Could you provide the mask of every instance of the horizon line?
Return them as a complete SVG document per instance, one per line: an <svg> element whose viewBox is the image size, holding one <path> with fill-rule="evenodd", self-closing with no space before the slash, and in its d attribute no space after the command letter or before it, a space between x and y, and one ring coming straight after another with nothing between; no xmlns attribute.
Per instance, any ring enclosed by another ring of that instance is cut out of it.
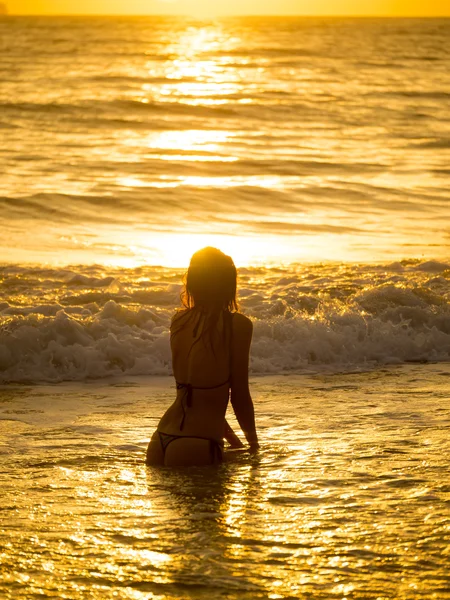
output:
<svg viewBox="0 0 450 600"><path fill-rule="evenodd" d="M274 14L226 14L211 16L204 16L184 14L156 13L141 14L119 13L13 13L7 12L3 14L0 13L0 17L128 17L132 18L155 17L187 18L201 20L208 20L224 18L258 18L262 17L273 18L341 18L364 19L372 19L376 18L385 19L450 19L450 14L438 15L414 15L402 14L398 15L380 14L317 14L313 15L309 14L284 14L280 15Z"/></svg>

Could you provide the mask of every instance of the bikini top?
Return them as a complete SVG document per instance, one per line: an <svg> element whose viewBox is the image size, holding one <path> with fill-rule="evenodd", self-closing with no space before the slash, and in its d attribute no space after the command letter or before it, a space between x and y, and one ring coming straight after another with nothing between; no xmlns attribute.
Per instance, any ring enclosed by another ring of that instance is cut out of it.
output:
<svg viewBox="0 0 450 600"><path fill-rule="evenodd" d="M213 386L194 386L190 383L185 383L176 381L176 390L182 389L187 390L181 403L183 414L180 424L180 431L183 431L187 410L188 408L192 407L193 395L193 391L198 389L201 390L206 390L217 389L231 383L231 366L232 354L231 350L232 346L232 321L233 313L225 313L227 316L230 335L229 370L229 375L226 381ZM194 330L194 337L196 334L197 326Z"/></svg>

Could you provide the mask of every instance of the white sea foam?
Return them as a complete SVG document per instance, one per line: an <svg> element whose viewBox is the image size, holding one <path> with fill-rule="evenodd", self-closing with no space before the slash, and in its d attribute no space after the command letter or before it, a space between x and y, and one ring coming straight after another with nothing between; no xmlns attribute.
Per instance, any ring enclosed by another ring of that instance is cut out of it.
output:
<svg viewBox="0 0 450 600"><path fill-rule="evenodd" d="M254 333L251 357L251 371L255 374L369 368L375 365L401 363L407 361L446 361L450 359L450 271L443 264L439 277L429 279L429 271L437 272L436 268L415 260L388 266L322 265L281 269L242 269L240 273L241 290L240 307L254 322ZM2 271L1 293L5 299L0 305L0 380L5 381L46 381L79 380L121 375L166 375L171 373L169 338L170 318L178 306L181 284L175 282L182 274L168 269L105 270L99 267L87 267L83 272L5 267ZM98 282L108 282L100 292Z"/></svg>

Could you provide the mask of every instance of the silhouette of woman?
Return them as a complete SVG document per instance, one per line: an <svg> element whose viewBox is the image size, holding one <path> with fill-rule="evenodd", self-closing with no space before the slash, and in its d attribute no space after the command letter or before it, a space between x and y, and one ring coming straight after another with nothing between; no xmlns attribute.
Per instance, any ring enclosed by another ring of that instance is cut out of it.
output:
<svg viewBox="0 0 450 600"><path fill-rule="evenodd" d="M252 330L252 322L238 311L236 298L237 276L236 268L231 258L215 248L207 247L195 253L192 257L186 277L182 300L183 307L173 317L170 330L173 367L177 391L176 399L162 417L147 449L146 464L151 465L182 466L216 464L222 461L224 438L235 448L244 446L225 420L225 416L231 389L231 403L238 421L251 449L256 449L258 445L253 406L248 383L248 367Z"/></svg>

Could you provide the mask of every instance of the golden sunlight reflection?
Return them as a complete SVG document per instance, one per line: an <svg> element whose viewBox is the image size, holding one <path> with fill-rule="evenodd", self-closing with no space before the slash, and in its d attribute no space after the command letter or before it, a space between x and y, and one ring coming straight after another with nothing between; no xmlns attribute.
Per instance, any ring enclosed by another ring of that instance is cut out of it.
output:
<svg viewBox="0 0 450 600"><path fill-rule="evenodd" d="M227 35L221 26L204 26L202 27L190 27L174 42L167 46L167 55L171 57L163 66L163 71L150 60L147 65L149 75L154 76L163 75L164 81L158 86L142 85L142 95L137 99L145 99L149 93L153 98L163 102L174 102L195 105L211 105L227 103L226 96L236 96L242 89L242 84L238 73L227 69L227 51L231 50L239 44L240 38Z"/></svg>
<svg viewBox="0 0 450 600"><path fill-rule="evenodd" d="M185 130L154 132L145 136L130 133L119 142L125 147L146 149L150 150L149 158L169 161L220 162L235 162L239 160L236 156L229 155L229 146L226 155L222 154L226 145L237 135L231 131L221 130ZM139 185L139 181L134 178L123 178L119 178L119 184L131 187ZM157 188L158 182L154 184Z"/></svg>
<svg viewBox="0 0 450 600"><path fill-rule="evenodd" d="M237 478L229 485L230 494L221 507L221 512L223 515L223 520L229 535L233 538L243 538L243 533L246 527L248 506L249 500L250 484L253 477L253 468L251 465L241 466ZM238 559L246 554L246 547L238 541L235 543L230 543L227 550L228 554L234 559Z"/></svg>
<svg viewBox="0 0 450 600"><path fill-rule="evenodd" d="M198 233L191 234L180 233L148 236L148 245L133 246L132 250L150 263L155 261L163 266L188 266L188 262L193 253L202 248L208 246L217 247L227 254L231 255L237 266L257 265L263 263L280 262L285 257L289 256L291 250L285 238L265 237L251 237L216 234ZM181 265L180 258L185 264Z"/></svg>
<svg viewBox="0 0 450 600"><path fill-rule="evenodd" d="M162 176L157 179L147 181L134 177L121 177L117 178L116 183L122 187L137 187L163 189L164 188L175 188L183 186L200 187L229 188L247 186L266 188L277 188L281 189L286 186L286 178L278 176L263 175L259 176L253 176L180 176L174 177Z"/></svg>
<svg viewBox="0 0 450 600"><path fill-rule="evenodd" d="M225 130L207 130L189 129L185 130L154 132L145 136L137 135L132 136L131 132L122 142L125 145L135 147L143 147L151 149L157 149L183 151L201 151L216 152L220 149L221 145L227 142L235 135L233 132Z"/></svg>
<svg viewBox="0 0 450 600"><path fill-rule="evenodd" d="M170 555L160 552L148 550L128 548L126 553L128 556L139 560L139 564L143 565L146 563L150 565L159 566L167 563L171 561L172 557Z"/></svg>
<svg viewBox="0 0 450 600"><path fill-rule="evenodd" d="M206 246L215 246L231 256L238 267L286 265L293 263L292 256L296 261L311 262L319 260L330 262L342 257L349 257L349 253L339 236L331 234L280 235L250 232L245 223L239 221L240 215L231 215L229 221L222 223L211 223L207 216L203 221L185 223L175 232L166 232L163 224L159 229L148 230L124 228L103 230L97 233L99 241L90 248L84 248L84 252L92 252L93 257L98 255L100 249L102 253L102 263L109 266L128 268L149 265L178 268L186 268L193 253Z"/></svg>
<svg viewBox="0 0 450 600"><path fill-rule="evenodd" d="M177 161L202 162L235 162L239 160L237 157L221 156L210 156L191 154L159 154L153 157L153 158L172 162Z"/></svg>
<svg viewBox="0 0 450 600"><path fill-rule="evenodd" d="M184 61L193 61L194 64L198 63L197 58L203 54L219 50L224 51L235 48L240 43L240 38L236 36L230 36L228 31L221 26L214 24L215 25L193 26L189 26L177 39L167 46L167 54L174 56L173 62L178 61L178 65Z"/></svg>

